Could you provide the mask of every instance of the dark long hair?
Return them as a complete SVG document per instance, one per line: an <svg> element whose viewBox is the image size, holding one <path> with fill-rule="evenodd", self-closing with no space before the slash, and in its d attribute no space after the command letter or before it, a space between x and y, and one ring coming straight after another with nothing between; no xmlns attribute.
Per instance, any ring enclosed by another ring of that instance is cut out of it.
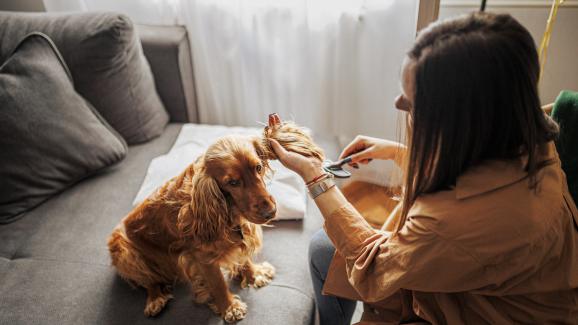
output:
<svg viewBox="0 0 578 325"><path fill-rule="evenodd" d="M488 159L510 159L528 155L526 168L532 188L536 185L535 176L537 171L547 163L539 161L539 145L554 139L558 132L557 126L541 109L538 91L539 61L534 42L528 31L508 14L474 13L460 18L438 22L421 32L408 56L414 65L415 79L414 103L411 112L412 125L408 129L409 148L405 170L405 188L401 222L398 229L402 226L412 205L420 195L450 188L456 184L456 179L468 168Z"/></svg>

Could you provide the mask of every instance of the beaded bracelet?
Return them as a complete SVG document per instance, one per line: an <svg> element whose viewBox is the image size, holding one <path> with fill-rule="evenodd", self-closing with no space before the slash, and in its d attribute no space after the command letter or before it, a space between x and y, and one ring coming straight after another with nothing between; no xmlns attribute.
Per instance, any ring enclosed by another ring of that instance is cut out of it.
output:
<svg viewBox="0 0 578 325"><path fill-rule="evenodd" d="M309 186L327 177L328 175L329 174L325 172L320 175L316 177L312 180L306 183L306 186Z"/></svg>

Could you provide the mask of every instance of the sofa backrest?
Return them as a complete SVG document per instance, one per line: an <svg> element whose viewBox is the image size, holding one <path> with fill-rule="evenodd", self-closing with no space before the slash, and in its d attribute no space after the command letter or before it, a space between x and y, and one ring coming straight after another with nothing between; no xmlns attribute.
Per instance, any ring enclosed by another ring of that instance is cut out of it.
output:
<svg viewBox="0 0 578 325"><path fill-rule="evenodd" d="M192 54L186 29L182 26L168 26L136 25L139 36L141 40L145 56L149 62L155 81L157 91L171 117L171 122L188 122L195 123L199 122L194 77L192 63Z"/></svg>

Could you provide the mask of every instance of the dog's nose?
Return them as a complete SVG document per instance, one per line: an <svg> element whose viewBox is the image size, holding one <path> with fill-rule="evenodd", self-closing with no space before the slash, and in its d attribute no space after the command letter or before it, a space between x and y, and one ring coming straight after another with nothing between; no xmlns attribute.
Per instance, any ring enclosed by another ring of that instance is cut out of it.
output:
<svg viewBox="0 0 578 325"><path fill-rule="evenodd" d="M261 212L261 215L263 218L268 220L274 218L276 214L276 208L274 208L272 209L267 211Z"/></svg>
<svg viewBox="0 0 578 325"><path fill-rule="evenodd" d="M269 210L275 209L275 201L272 200L272 198L268 199L265 199L261 200L261 202L257 204L254 204L253 207L254 209L263 211L266 210L268 211Z"/></svg>

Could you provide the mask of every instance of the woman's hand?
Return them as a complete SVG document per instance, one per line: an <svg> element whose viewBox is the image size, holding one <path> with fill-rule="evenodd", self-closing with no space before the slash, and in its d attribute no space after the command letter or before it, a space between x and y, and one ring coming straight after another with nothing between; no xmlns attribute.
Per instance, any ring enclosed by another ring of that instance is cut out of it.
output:
<svg viewBox="0 0 578 325"><path fill-rule="evenodd" d="M399 153L404 154L406 148L403 144L393 141L365 136L359 135L343 150L339 158L340 159L351 156L352 160L350 165L354 166L358 163L367 164L373 159L390 160L398 160L397 157Z"/></svg>
<svg viewBox="0 0 578 325"><path fill-rule="evenodd" d="M297 153L288 151L284 148L274 139L269 139L272 148L282 164L287 168L297 173L303 178L305 182L309 182L318 176L324 173L321 161L315 158L303 156Z"/></svg>

